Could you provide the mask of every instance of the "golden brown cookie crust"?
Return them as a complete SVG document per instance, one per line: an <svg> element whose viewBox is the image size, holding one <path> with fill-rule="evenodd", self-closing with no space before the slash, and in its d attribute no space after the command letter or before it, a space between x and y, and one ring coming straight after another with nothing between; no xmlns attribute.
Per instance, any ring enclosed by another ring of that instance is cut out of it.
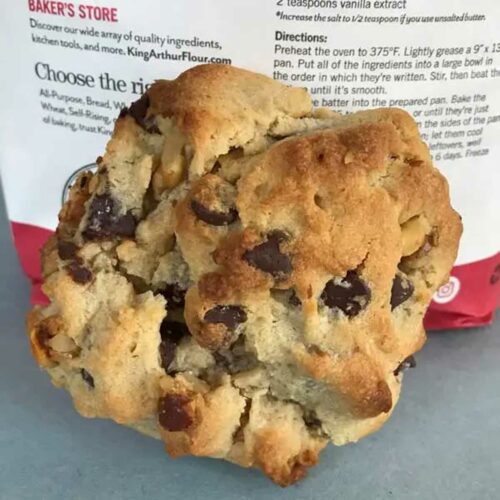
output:
<svg viewBox="0 0 500 500"><path fill-rule="evenodd" d="M379 428L391 414L400 394L402 362L421 348L426 339L421 320L436 288L446 280L455 259L461 230L460 218L450 205L447 182L436 168L411 116L399 109L369 110L348 115L314 110L306 90L288 87L263 76L229 66L205 65L188 70L173 81L158 80L139 101L121 113L96 174L82 174L61 211L59 228L43 251L44 289L52 304L29 313L28 328L34 356L56 384L69 390L79 412L88 417L106 417L162 438L171 456L190 454L223 458L247 467L257 466L282 487L302 478L329 440L338 445L355 441Z"/></svg>

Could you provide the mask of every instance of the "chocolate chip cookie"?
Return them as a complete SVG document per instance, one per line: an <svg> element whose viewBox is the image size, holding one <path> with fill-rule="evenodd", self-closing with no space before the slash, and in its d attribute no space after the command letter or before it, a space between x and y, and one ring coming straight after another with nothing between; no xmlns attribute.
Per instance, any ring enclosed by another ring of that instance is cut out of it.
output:
<svg viewBox="0 0 500 500"><path fill-rule="evenodd" d="M140 100L121 112L96 173L84 172L72 187L55 235L43 249L44 289L51 303L29 314L29 334L34 355L56 385L68 389L80 414L89 417L106 417L162 439L171 457L189 454L222 458L247 467L256 466L281 486L302 478L329 441L337 445L355 441L381 427L398 401L404 370L415 365L413 355L425 342L422 320L433 293L446 279L454 261L461 232L460 218L450 205L447 182L437 170L411 116L399 109L377 109L345 115L313 107L305 89L288 87L266 77L229 66L205 65L190 69L172 81L157 81Z"/></svg>

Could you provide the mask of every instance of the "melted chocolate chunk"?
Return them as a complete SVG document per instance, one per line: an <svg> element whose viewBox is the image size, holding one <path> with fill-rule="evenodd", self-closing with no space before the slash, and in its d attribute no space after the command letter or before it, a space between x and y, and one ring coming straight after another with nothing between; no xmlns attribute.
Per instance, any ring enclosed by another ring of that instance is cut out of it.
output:
<svg viewBox="0 0 500 500"><path fill-rule="evenodd" d="M177 345L183 337L189 335L190 333L187 327L184 323L173 321L164 320L160 327L161 342L159 348L161 363L162 367L168 372L169 367L175 358L175 353Z"/></svg>
<svg viewBox="0 0 500 500"><path fill-rule="evenodd" d="M150 101L148 94L144 94L141 98L131 104L129 108L123 108L119 114L119 118L123 118L124 116L129 115L135 120L137 124L145 130L150 133L155 133L159 135L160 131L154 122L152 118L146 118L148 107L149 109Z"/></svg>
<svg viewBox="0 0 500 500"><path fill-rule="evenodd" d="M58 255L61 260L70 260L75 259L76 253L79 249L77 245L71 242L67 241L59 240L57 246Z"/></svg>
<svg viewBox="0 0 500 500"><path fill-rule="evenodd" d="M142 123L146 116L148 108L150 103L148 95L144 94L136 101L131 104L128 110L128 114L140 125L142 126Z"/></svg>
<svg viewBox="0 0 500 500"><path fill-rule="evenodd" d="M213 211L207 208L196 200L192 200L191 207L197 218L210 225L217 226L221 226L228 225L234 222L238 219L238 213L236 209L232 208L227 212L223 212Z"/></svg>
<svg viewBox="0 0 500 500"><path fill-rule="evenodd" d="M237 328L239 324L245 322L247 319L247 314L240 306L232 305L219 305L207 311L204 317L204 321L208 323L221 323L225 325L229 331L233 331Z"/></svg>
<svg viewBox="0 0 500 500"><path fill-rule="evenodd" d="M87 268L81 265L77 262L73 262L66 267L68 273L75 282L81 284L86 284L92 280L92 272Z"/></svg>
<svg viewBox="0 0 500 500"><path fill-rule="evenodd" d="M94 380L92 376L89 372L82 368L80 371L81 376L84 381L86 382L89 387L94 388L95 386Z"/></svg>
<svg viewBox="0 0 500 500"><path fill-rule="evenodd" d="M279 243L287 239L286 234L278 230L268 234L267 241L258 245L252 249L246 251L243 255L243 259L252 266L262 271L270 274L275 278L281 278L285 277L292 272L292 266L290 258L280 251Z"/></svg>
<svg viewBox="0 0 500 500"><path fill-rule="evenodd" d="M160 327L160 333L162 340L170 339L177 344L183 337L190 335L189 329L187 328L186 324L180 322L174 321L164 320Z"/></svg>
<svg viewBox="0 0 500 500"><path fill-rule="evenodd" d="M167 310L173 310L183 308L185 304L185 298L186 290L181 288L176 284L167 284L164 288L158 291L167 301Z"/></svg>
<svg viewBox="0 0 500 500"><path fill-rule="evenodd" d="M117 218L112 225L112 229L113 233L119 236L128 237L133 237L135 233L137 222L134 216L129 212Z"/></svg>
<svg viewBox="0 0 500 500"><path fill-rule="evenodd" d="M410 280L398 274L393 280L390 303L391 303L391 310L393 310L408 299L410 298L414 291L414 287Z"/></svg>
<svg viewBox="0 0 500 500"><path fill-rule="evenodd" d="M342 280L334 279L330 280L326 285L321 297L325 305L331 308L337 308L343 311L348 317L353 317L359 314L368 304L371 298L371 292L367 285L361 280L355 271L351 270L347 274Z"/></svg>
<svg viewBox="0 0 500 500"><path fill-rule="evenodd" d="M88 240L95 240L104 239L116 236L126 237L130 237L134 236L137 223L131 212L120 216L116 216L116 204L109 194L96 195L91 203L86 227L82 233L83 237Z"/></svg>
<svg viewBox="0 0 500 500"><path fill-rule="evenodd" d="M89 215L87 225L82 234L87 239L98 239L112 236L112 233L110 229L114 221L113 213L114 209L114 203L110 196L105 194L95 196L91 203L89 210Z"/></svg>
<svg viewBox="0 0 500 500"><path fill-rule="evenodd" d="M395 376L397 376L402 372L410 368L412 368L416 367L416 361L413 355L411 355L404 360L403 360L397 368L393 372Z"/></svg>
<svg viewBox="0 0 500 500"><path fill-rule="evenodd" d="M170 394L159 399L158 408L159 423L165 430L172 432L181 431L189 428L193 421L193 420L186 406L191 401L187 396L178 394Z"/></svg>

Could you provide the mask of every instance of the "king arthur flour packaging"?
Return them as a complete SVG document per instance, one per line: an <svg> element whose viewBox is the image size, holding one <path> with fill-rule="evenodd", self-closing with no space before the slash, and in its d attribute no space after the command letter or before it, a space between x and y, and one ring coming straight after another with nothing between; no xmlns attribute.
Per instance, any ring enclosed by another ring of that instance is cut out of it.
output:
<svg viewBox="0 0 500 500"><path fill-rule="evenodd" d="M9 4L0 17L1 96L0 166L5 197L16 245L24 268L34 283L33 301L44 300L40 291L39 248L56 227L58 210L73 179L81 169L92 169L96 157L103 151L119 111L142 94L149 84L157 78L172 78L193 65L203 63L231 64L264 73L288 84L309 88L316 106L347 112L372 107L402 107L414 114L436 163L449 180L453 205L463 215L464 231L459 256L449 281L436 293L425 323L431 328L473 326L490 322L497 304L500 286L500 216L498 159L500 155L500 4L495 0L439 0L256 0L252 2L221 0L216 3L192 0L165 3L158 0L81 3L31 0Z"/></svg>

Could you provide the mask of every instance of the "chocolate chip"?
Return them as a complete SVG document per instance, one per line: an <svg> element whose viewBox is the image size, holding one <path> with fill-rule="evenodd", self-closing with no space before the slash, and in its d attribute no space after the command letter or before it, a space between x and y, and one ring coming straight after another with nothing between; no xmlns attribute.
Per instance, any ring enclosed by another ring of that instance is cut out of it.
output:
<svg viewBox="0 0 500 500"><path fill-rule="evenodd" d="M286 234L280 231L274 231L267 236L267 241L258 245L252 249L245 252L242 258L250 265L262 271L270 274L276 278L281 278L285 277L292 272L292 266L290 258L286 255L282 253L279 246L280 242L287 239Z"/></svg>
<svg viewBox="0 0 500 500"><path fill-rule="evenodd" d="M167 284L165 287L158 291L167 301L167 309L170 310L180 309L184 307L185 303L185 298L186 290L180 287L176 284Z"/></svg>
<svg viewBox="0 0 500 500"><path fill-rule="evenodd" d="M154 133L158 134L161 132L151 118L146 118L148 107L149 109L150 102L149 95L145 94L139 99L131 104L129 108L125 108L121 110L119 117L122 118L128 114L135 120L138 125L150 133Z"/></svg>
<svg viewBox="0 0 500 500"><path fill-rule="evenodd" d="M109 194L102 194L94 197L89 208L89 214L86 227L82 233L83 237L89 240L105 239L114 236L131 237L134 235L137 222L131 213L127 213L121 216L116 215L117 208L115 202Z"/></svg>
<svg viewBox="0 0 500 500"><path fill-rule="evenodd" d="M192 418L185 406L191 401L187 396L178 394L170 394L159 399L158 408L159 422L162 427L168 431L173 432L185 430L190 427L193 422Z"/></svg>
<svg viewBox="0 0 500 500"><path fill-rule="evenodd" d="M345 277L340 280L337 278L328 281L323 292L322 291L321 298L325 305L331 308L337 308L343 311L343 313L350 317L358 315L368 304L371 298L371 292L367 285L361 280L356 272L351 269Z"/></svg>
<svg viewBox="0 0 500 500"><path fill-rule="evenodd" d="M77 262L73 262L66 267L68 273L75 282L81 284L86 284L92 280L92 272L87 268L83 266Z"/></svg>
<svg viewBox="0 0 500 500"><path fill-rule="evenodd" d="M169 367L175 358L175 353L177 345L182 338L190 334L189 330L185 324L180 322L164 320L160 327L161 342L159 348L161 363L162 367L168 372Z"/></svg>
<svg viewBox="0 0 500 500"><path fill-rule="evenodd" d="M95 386L94 379L90 373L84 369L82 368L80 371L81 376L83 380L87 383L89 387L94 388Z"/></svg>
<svg viewBox="0 0 500 500"><path fill-rule="evenodd" d="M141 125L146 116L148 108L150 103L148 95L144 94L136 101L131 104L128 110L128 114L140 125Z"/></svg>
<svg viewBox="0 0 500 500"><path fill-rule="evenodd" d="M162 340L170 339L175 343L177 343L184 337L190 334L189 330L185 324L180 322L174 321L164 320L160 327L160 333Z"/></svg>
<svg viewBox="0 0 500 500"><path fill-rule="evenodd" d="M57 245L58 256L62 260L69 260L74 259L79 248L76 244L68 241L58 240Z"/></svg>
<svg viewBox="0 0 500 500"><path fill-rule="evenodd" d="M89 210L89 215L87 225L82 234L87 239L96 239L111 236L110 226L111 228L113 221L114 202L109 195L104 194L95 196L90 205Z"/></svg>
<svg viewBox="0 0 500 500"><path fill-rule="evenodd" d="M412 368L416 367L416 361L413 355L411 355L402 361L394 371L394 376L397 376L402 372L410 368Z"/></svg>
<svg viewBox="0 0 500 500"><path fill-rule="evenodd" d="M108 236L109 230L113 220L113 213L115 208L115 204L110 196L105 194L95 196L90 205L89 210L89 216L86 229L84 231L83 235L89 239L95 239L104 235Z"/></svg>
<svg viewBox="0 0 500 500"><path fill-rule="evenodd" d="M192 200L191 207L197 218L208 224L216 226L221 226L228 225L234 222L238 219L238 213L236 209L232 208L227 212L213 211L207 208L196 200Z"/></svg>
<svg viewBox="0 0 500 500"><path fill-rule="evenodd" d="M134 216L129 212L117 218L112 225L112 229L113 233L119 236L128 237L133 237L135 233L137 222Z"/></svg>
<svg viewBox="0 0 500 500"><path fill-rule="evenodd" d="M208 323L222 323L231 331L235 330L239 324L245 322L247 319L247 314L240 306L234 305L219 305L207 311L204 317L204 321Z"/></svg>
<svg viewBox="0 0 500 500"><path fill-rule="evenodd" d="M414 287L411 281L401 275L398 274L394 277L391 292L391 297L390 301L391 305L391 310L393 310L408 299L410 298L414 291Z"/></svg>

